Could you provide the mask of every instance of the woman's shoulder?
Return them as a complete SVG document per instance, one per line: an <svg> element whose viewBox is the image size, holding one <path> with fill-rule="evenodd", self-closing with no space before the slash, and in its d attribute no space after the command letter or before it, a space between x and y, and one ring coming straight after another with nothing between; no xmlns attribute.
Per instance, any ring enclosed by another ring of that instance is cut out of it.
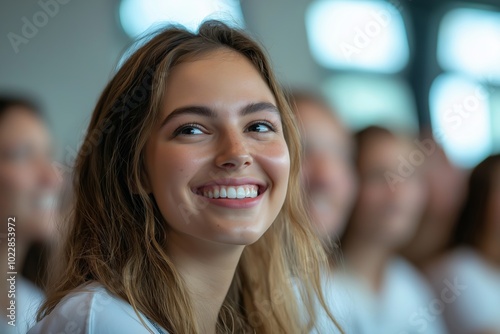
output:
<svg viewBox="0 0 500 334"><path fill-rule="evenodd" d="M402 298L415 303L421 303L428 304L434 297L434 292L429 282L422 272L405 259L401 257L394 257L389 263L385 273L386 277L384 283L385 291L390 292L392 297L399 301Z"/></svg>
<svg viewBox="0 0 500 334"><path fill-rule="evenodd" d="M105 287L95 282L79 287L62 299L54 309L28 332L30 334L48 333L101 334L123 333L124 334L158 333L158 332L148 320L145 316L141 316L143 323L130 304L118 297L110 293Z"/></svg>
<svg viewBox="0 0 500 334"><path fill-rule="evenodd" d="M452 250L443 255L436 261L429 266L428 271L433 283L438 285L444 280L452 280L458 277L462 280L475 282L475 281L489 275L491 271L491 267L481 257L476 251L471 248L465 247L462 246Z"/></svg>

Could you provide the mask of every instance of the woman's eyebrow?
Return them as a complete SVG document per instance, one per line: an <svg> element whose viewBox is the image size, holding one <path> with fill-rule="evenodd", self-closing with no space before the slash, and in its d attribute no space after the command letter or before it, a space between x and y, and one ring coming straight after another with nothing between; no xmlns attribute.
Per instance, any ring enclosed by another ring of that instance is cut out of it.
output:
<svg viewBox="0 0 500 334"><path fill-rule="evenodd" d="M280 114L278 108L273 104L269 102L260 102L256 103L251 103L246 106L242 108L240 114L243 116L256 112L266 110L272 111L277 113Z"/></svg>
<svg viewBox="0 0 500 334"><path fill-rule="evenodd" d="M214 118L216 117L216 113L211 109L207 107L203 106L183 106L185 107L181 107L177 108L173 111L163 120L161 126L159 127L162 127L167 124L167 123L173 119L182 115L190 114L193 115L197 115L207 117Z"/></svg>
<svg viewBox="0 0 500 334"><path fill-rule="evenodd" d="M195 105L191 106L185 106L177 108L168 115L162 122L160 127L162 127L173 119L182 115L188 114L202 116L212 118L216 118L217 114L214 110L208 107L204 106L198 106ZM279 115L279 110L273 103L267 102L259 102L257 103L251 103L247 105L240 110L240 115L243 116L260 111L267 110L278 113Z"/></svg>

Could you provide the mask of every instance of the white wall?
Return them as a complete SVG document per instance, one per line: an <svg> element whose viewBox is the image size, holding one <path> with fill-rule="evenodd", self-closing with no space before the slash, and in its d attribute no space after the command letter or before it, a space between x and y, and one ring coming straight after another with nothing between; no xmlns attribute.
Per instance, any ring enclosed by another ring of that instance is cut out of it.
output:
<svg viewBox="0 0 500 334"><path fill-rule="evenodd" d="M118 8L119 0L57 0L66 4L60 4L57 13L43 25L42 8L37 0L10 0L0 2L0 92L15 90L28 93L40 98L43 102L57 140L60 144L59 159L66 159L69 151L77 149L89 120L93 108L101 91L112 75L115 66L120 56L130 41L121 28L118 21ZM316 85L321 71L309 55L304 24L304 12L307 1L272 0L242 0L242 6L249 31L264 43L271 56L279 77L284 81L298 85ZM35 19L40 19L38 32L25 40L28 44L19 44L17 54L9 38L9 32L23 37L23 17L33 24ZM41 0L45 3L52 3L56 0Z"/></svg>
<svg viewBox="0 0 500 334"><path fill-rule="evenodd" d="M3 1L0 6L0 91L11 90L28 93L40 98L49 117L55 136L61 147L61 152L67 144L76 149L100 92L111 76L113 69L122 50L129 41L125 35L119 28L116 17L116 2L95 0L71 0L66 4L59 6L59 12L49 19L46 25L39 28L37 33L24 44L19 44L17 54L7 36L11 32L23 37L23 16L33 24L33 16L42 17L39 13L42 9L37 1L24 1Z"/></svg>
<svg viewBox="0 0 500 334"><path fill-rule="evenodd" d="M242 7L246 22L251 32L258 40L262 42L270 55L276 72L283 83L297 86L318 87L320 79L327 74L315 62L310 54L307 39L304 18L305 12L309 1L271 0L242 0Z"/></svg>

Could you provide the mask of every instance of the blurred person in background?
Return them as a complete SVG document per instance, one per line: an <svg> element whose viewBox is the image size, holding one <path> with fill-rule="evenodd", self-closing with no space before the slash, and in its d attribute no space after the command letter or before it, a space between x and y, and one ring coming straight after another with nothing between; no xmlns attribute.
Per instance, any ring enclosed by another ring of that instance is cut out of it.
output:
<svg viewBox="0 0 500 334"><path fill-rule="evenodd" d="M25 333L34 322L37 309L43 298L43 292L20 274L23 267L27 251L31 243L45 241L52 233L56 215L55 204L59 188L59 178L52 167L52 148L51 137L38 107L24 99L0 96L0 236L0 266L3 272L0 282L0 306L2 310L0 321L0 333L6 334L15 333ZM15 318L8 315L13 315L11 301L15 301ZM10 267L9 261L15 259L14 268ZM15 297L8 291L13 291L12 285L15 285ZM5 274L8 272L17 272L17 275Z"/></svg>
<svg viewBox="0 0 500 334"><path fill-rule="evenodd" d="M445 253L450 242L453 230L464 198L467 178L466 173L451 162L446 155L442 147L426 134L421 140L429 142L426 162L426 166L423 171L424 180L428 189L428 195L423 217L414 236L408 245L403 249L402 253L426 274L427 269Z"/></svg>
<svg viewBox="0 0 500 334"><path fill-rule="evenodd" d="M302 180L308 201L308 208L317 233L329 255L330 265L330 273L323 278L326 299L336 319L347 333L353 333L352 323L349 321L353 306L342 282L336 279L335 271L341 266L340 253L337 242L343 231L355 199L357 183L353 162L354 144L350 133L336 116L330 106L319 96L305 90L295 90L290 96L291 103L295 110L301 132L304 153L302 171ZM335 329L330 326L328 317L320 316L320 332L332 333Z"/></svg>
<svg viewBox="0 0 500 334"><path fill-rule="evenodd" d="M336 239L340 237L344 229L355 199L357 183L353 162L354 144L350 133L336 116L331 108L321 97L305 91L294 91L291 96L292 105L294 105L301 132L304 152L302 172L304 186L308 200L308 207L318 234L329 251L334 251Z"/></svg>
<svg viewBox="0 0 500 334"><path fill-rule="evenodd" d="M469 180L466 198L453 233L447 256L433 266L432 275L433 283L443 302L441 306L443 310L451 332L458 334L500 334L500 155L496 154L487 158L472 170Z"/></svg>
<svg viewBox="0 0 500 334"><path fill-rule="evenodd" d="M426 190L422 178L422 167L411 166L410 157L418 148L413 146L409 140L398 136L383 128L371 126L356 134L357 150L355 159L359 180L359 189L357 199L342 241L342 246L346 262L345 281L349 283L348 288L356 307L354 315L358 333L382 334L420 333L447 333L441 317L431 313L430 304L434 298L431 289L416 269L408 262L397 255L398 250L412 238L422 214L426 199Z"/></svg>

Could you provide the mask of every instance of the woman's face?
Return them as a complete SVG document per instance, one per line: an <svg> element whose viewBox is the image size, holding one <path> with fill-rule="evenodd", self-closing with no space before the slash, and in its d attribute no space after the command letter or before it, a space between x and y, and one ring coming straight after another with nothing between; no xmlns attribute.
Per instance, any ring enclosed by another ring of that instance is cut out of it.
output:
<svg viewBox="0 0 500 334"><path fill-rule="evenodd" d="M0 121L0 209L2 221L2 226L6 226L7 217L15 216L16 220L16 230L20 236L26 239L43 239L51 234L55 216L55 199L60 188L59 180L52 166L52 148L49 133L41 120L23 107L13 107L7 110Z"/></svg>
<svg viewBox="0 0 500 334"><path fill-rule="evenodd" d="M352 144L349 134L325 107L313 102L302 101L297 104L298 116L301 126L305 150L304 162L302 167L304 185L309 198L308 206L318 233L321 238L327 239L333 236L338 236L342 234L349 213L353 205L357 185L352 162Z"/></svg>
<svg viewBox="0 0 500 334"><path fill-rule="evenodd" d="M352 222L354 231L366 240L371 240L392 248L401 246L412 237L418 225L425 202L426 196L426 190L422 180L421 172L417 166L410 175L401 175L399 171L402 158L407 160L412 148L402 140L389 137L375 137L360 151L359 166L360 188Z"/></svg>
<svg viewBox="0 0 500 334"><path fill-rule="evenodd" d="M248 245L258 240L274 221L284 202L288 181L290 166L289 152L284 138L281 120L274 96L253 65L243 56L233 51L219 50L210 53L196 60L185 62L175 66L169 74L160 120L146 146L145 161L148 185L172 233L179 237L223 244Z"/></svg>

